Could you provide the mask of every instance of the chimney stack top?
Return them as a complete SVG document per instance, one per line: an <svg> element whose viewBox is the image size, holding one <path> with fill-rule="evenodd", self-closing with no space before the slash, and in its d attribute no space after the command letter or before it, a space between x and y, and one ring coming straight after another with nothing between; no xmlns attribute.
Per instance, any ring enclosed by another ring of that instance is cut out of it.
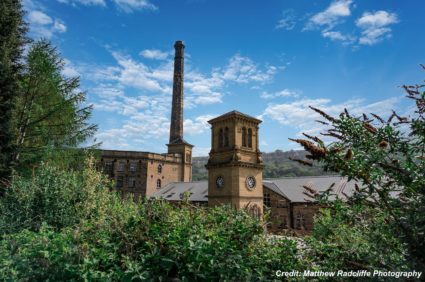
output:
<svg viewBox="0 0 425 282"><path fill-rule="evenodd" d="M177 40L174 45L175 48L182 46L184 49L185 46L183 42L184 41L178 40Z"/></svg>

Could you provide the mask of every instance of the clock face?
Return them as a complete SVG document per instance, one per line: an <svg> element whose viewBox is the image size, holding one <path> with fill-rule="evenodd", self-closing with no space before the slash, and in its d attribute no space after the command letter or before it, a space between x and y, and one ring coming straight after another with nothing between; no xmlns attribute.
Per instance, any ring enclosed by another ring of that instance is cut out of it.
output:
<svg viewBox="0 0 425 282"><path fill-rule="evenodd" d="M254 177L252 176L248 176L246 179L246 184L247 188L251 190L255 188L256 184L256 181Z"/></svg>
<svg viewBox="0 0 425 282"><path fill-rule="evenodd" d="M224 180L222 176L218 176L216 180L216 185L218 188L222 188L224 185Z"/></svg>

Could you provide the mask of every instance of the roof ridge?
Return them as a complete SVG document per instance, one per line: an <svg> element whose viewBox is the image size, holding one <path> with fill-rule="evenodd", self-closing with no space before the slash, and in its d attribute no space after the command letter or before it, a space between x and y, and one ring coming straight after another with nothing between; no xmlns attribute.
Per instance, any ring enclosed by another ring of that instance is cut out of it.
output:
<svg viewBox="0 0 425 282"><path fill-rule="evenodd" d="M338 177L342 177L340 178L344 177L338 174L334 174L336 175L327 175L309 176L291 176L275 178L266 178L262 181L270 181L282 179L293 179L310 178L325 178Z"/></svg>

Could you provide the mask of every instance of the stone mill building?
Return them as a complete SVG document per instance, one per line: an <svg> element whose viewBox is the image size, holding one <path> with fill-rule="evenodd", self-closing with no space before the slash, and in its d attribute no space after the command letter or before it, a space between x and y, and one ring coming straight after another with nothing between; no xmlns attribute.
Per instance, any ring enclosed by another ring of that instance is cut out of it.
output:
<svg viewBox="0 0 425 282"><path fill-rule="evenodd" d="M354 184L339 176L296 177L276 179L263 179L262 172L264 165L259 146L261 120L235 110L224 114L209 121L211 125L211 148L207 165L208 173L208 181L192 181L192 145L184 139L183 117L184 79L184 52L185 46L182 41L176 41L174 45L175 51L171 119L168 148L165 154L137 151L102 150L100 164L103 171L115 180L116 188L123 196L131 194L136 198L161 198L178 204L186 194L192 203L202 206L212 206L226 204L238 209L247 209L253 216L260 216L266 212L270 214L267 226L271 231L276 232L290 229L301 233L310 231L313 226L313 217L320 207L303 193L305 185L318 191L324 191L334 184L333 189L336 194L342 196L351 194L354 189Z"/></svg>

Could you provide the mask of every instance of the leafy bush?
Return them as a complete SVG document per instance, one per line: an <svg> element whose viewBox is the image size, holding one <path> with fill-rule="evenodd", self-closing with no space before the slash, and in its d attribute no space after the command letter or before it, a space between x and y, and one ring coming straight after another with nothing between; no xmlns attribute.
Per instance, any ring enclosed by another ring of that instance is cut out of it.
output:
<svg viewBox="0 0 425 282"><path fill-rule="evenodd" d="M394 231L392 227L386 223L388 215L372 209L366 208L362 205L354 205L350 206L339 200L332 203L332 210L328 209L323 209L320 214L316 217L314 231L311 237L306 237L306 243L309 247L306 255L311 259L313 264L318 268L325 271L334 271L337 269L348 270L365 270L410 271L413 266L409 263L408 258L407 246L399 239L393 235Z"/></svg>
<svg viewBox="0 0 425 282"><path fill-rule="evenodd" d="M64 171L53 166L42 164L40 168L34 176L30 179L23 177L16 177L13 182L6 191L4 197L0 198L0 234L5 233L10 233L25 229L36 231L40 228L43 222L52 227L59 229L77 224L81 219L91 217L101 216L100 213L106 213L104 204L110 201L117 200L116 196L105 188L107 184L107 180L101 175L89 168L81 172L75 171ZM92 166L93 159L89 159L89 167Z"/></svg>
<svg viewBox="0 0 425 282"><path fill-rule="evenodd" d="M92 162L88 162L88 167L82 172L62 171L45 164L41 166L32 179L17 178L0 203L2 210L0 252L0 280L34 281L49 280L99 280L103 281L132 280L167 280L171 278L178 278L184 281L201 280L234 280L240 278L248 280L273 279L276 270L302 269L295 242L289 239L269 240L260 221L253 218L243 211L228 207L202 208L193 206L186 202L178 206L159 200L145 200L139 203L122 199L108 189L108 184L101 174L93 169Z"/></svg>

